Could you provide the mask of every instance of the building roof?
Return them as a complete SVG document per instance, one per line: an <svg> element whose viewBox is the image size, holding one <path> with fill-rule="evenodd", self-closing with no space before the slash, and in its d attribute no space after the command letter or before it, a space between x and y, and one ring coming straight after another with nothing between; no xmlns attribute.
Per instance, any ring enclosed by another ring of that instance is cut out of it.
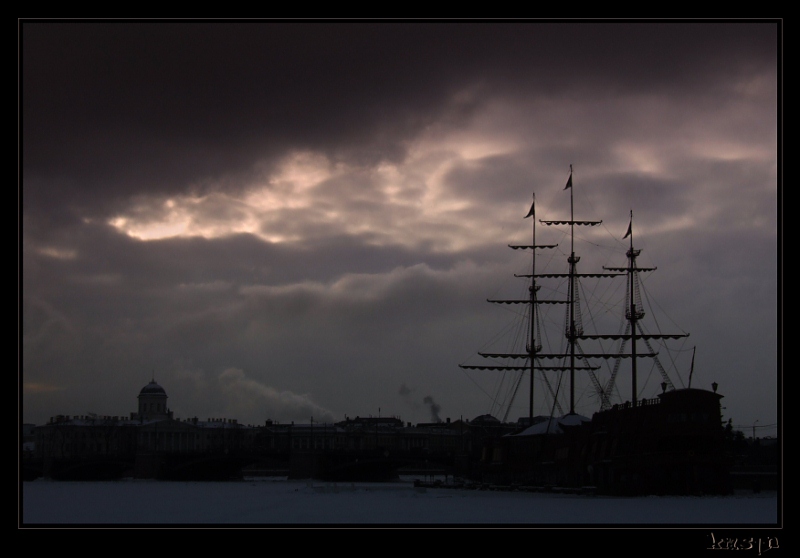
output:
<svg viewBox="0 0 800 558"><path fill-rule="evenodd" d="M558 418L548 418L531 426L521 432L508 436L526 436L548 434L560 434L564 432L562 426L570 427L579 425L586 422L590 422L592 420L582 415L574 414L568 414Z"/></svg>
<svg viewBox="0 0 800 558"><path fill-rule="evenodd" d="M163 387L162 387L153 380L141 389L140 395L162 395L166 396L166 393Z"/></svg>

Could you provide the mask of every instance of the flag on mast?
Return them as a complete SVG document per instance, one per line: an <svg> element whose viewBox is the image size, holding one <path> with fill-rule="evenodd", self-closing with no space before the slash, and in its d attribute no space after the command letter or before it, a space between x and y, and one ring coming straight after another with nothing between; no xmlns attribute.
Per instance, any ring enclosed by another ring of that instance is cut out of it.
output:
<svg viewBox="0 0 800 558"><path fill-rule="evenodd" d="M535 207L535 196L534 194L534 199L528 213L524 218L533 217L535 217L534 209Z"/></svg>
<svg viewBox="0 0 800 558"><path fill-rule="evenodd" d="M626 233L623 237L623 240L632 234L632 218L631 221L630 220L629 225Z"/></svg>
<svg viewBox="0 0 800 558"><path fill-rule="evenodd" d="M572 188L572 172L569 177L565 187L564 190L571 188Z"/></svg>

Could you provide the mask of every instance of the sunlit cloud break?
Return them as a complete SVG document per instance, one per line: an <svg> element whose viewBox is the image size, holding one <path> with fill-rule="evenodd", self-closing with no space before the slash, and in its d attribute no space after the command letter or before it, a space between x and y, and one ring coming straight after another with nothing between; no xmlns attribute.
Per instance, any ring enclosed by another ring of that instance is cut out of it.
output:
<svg viewBox="0 0 800 558"><path fill-rule="evenodd" d="M322 155L308 151L291 153L273 173L250 185L239 193L217 191L203 196L190 194L165 198L139 198L125 211L108 220L109 224L126 235L144 241L181 237L217 238L238 234L249 234L273 243L304 241L319 235L333 233L369 237L372 244L402 244L412 246L424 241L447 250L474 244L474 236L480 227L463 228L458 219L459 212L471 209L474 205L466 198L458 198L444 186L444 177L456 165L472 162L513 149L511 144L476 138L472 141L461 132L450 137L422 138L410 149L407 159L399 164L383 162L371 169L332 160Z"/></svg>

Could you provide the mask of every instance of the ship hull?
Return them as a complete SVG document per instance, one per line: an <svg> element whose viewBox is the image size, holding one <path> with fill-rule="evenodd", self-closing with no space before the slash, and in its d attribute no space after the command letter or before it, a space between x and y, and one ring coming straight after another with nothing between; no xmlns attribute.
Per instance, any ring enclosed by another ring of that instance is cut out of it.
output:
<svg viewBox="0 0 800 558"><path fill-rule="evenodd" d="M505 436L488 441L478 474L482 482L550 487L591 488L599 493L622 495L667 494L726 494L731 492L730 461L725 451L723 428L720 421L719 395L708 391L687 389L668 392L656 399L640 401L638 405L619 405L607 411L596 413L591 420L570 427L564 426L556 433L518 434Z"/></svg>

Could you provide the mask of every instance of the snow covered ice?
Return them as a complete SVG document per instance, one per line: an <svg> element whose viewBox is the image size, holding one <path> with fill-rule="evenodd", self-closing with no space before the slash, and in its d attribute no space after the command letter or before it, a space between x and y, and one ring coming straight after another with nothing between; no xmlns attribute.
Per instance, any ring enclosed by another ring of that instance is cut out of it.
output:
<svg viewBox="0 0 800 558"><path fill-rule="evenodd" d="M779 500L775 492L745 493L722 497L612 497L415 487L411 479L388 483L327 483L316 481L267 480L254 478L236 482L175 482L127 479L107 482L66 482L41 479L21 484L21 525L26 526L47 525L162 524L267 525L499 525L524 526L561 525L680 525L703 526L726 525L777 526Z"/></svg>

